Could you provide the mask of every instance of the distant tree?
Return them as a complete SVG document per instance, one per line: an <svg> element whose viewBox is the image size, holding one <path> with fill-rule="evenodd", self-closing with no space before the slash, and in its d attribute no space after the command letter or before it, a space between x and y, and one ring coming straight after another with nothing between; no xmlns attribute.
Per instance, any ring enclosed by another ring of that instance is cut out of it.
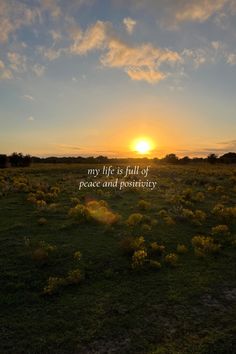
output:
<svg viewBox="0 0 236 354"><path fill-rule="evenodd" d="M3 154L0 154L0 168L6 168L7 166L8 158L7 160L7 155Z"/></svg>
<svg viewBox="0 0 236 354"><path fill-rule="evenodd" d="M18 153L14 152L15 153L11 153L13 154L9 156L9 160L10 162L12 167L17 167L21 165L23 157L22 153Z"/></svg>
<svg viewBox="0 0 236 354"><path fill-rule="evenodd" d="M29 155L25 155L24 157L23 155L22 163L22 167L29 167L31 163L32 159L31 161L31 156Z"/></svg>
<svg viewBox="0 0 236 354"><path fill-rule="evenodd" d="M12 167L28 167L31 163L31 159L30 155L25 155L25 157L22 153L18 153L14 152L13 154L9 156L9 160Z"/></svg>
<svg viewBox="0 0 236 354"><path fill-rule="evenodd" d="M223 155L219 158L219 161L223 163L236 163L236 153L232 152L229 152Z"/></svg>
<svg viewBox="0 0 236 354"><path fill-rule="evenodd" d="M210 153L207 157L207 162L211 163L212 164L216 163L217 161L217 155L213 153L211 155Z"/></svg>
<svg viewBox="0 0 236 354"><path fill-rule="evenodd" d="M188 164L191 160L188 156L184 156L183 158L179 159L179 163L184 164Z"/></svg>
<svg viewBox="0 0 236 354"><path fill-rule="evenodd" d="M175 154L171 153L172 154L168 154L164 157L163 161L169 163L174 164L178 163L178 158Z"/></svg>
<svg viewBox="0 0 236 354"><path fill-rule="evenodd" d="M95 158L95 159L97 163L104 163L108 162L108 157L104 156L101 156L101 155Z"/></svg>

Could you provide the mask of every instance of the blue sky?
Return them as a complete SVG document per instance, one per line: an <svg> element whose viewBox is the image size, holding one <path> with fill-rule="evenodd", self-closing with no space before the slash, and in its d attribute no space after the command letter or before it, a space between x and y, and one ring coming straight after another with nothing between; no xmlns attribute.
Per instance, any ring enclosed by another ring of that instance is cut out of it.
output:
<svg viewBox="0 0 236 354"><path fill-rule="evenodd" d="M130 147L133 140L143 136L151 140L154 146L151 156L161 156L174 151L179 155L203 156L211 152L222 153L236 150L236 121L235 117L236 75L236 2L232 0L160 0L109 0L60 0L25 1L21 0L0 0L0 151L7 154L16 151L40 156L53 155L84 155L135 156Z"/></svg>

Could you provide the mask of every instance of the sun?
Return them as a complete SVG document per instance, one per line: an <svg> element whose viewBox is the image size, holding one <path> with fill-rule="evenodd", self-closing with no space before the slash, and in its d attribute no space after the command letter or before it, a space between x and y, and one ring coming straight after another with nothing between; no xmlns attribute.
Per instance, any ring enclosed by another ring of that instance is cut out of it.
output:
<svg viewBox="0 0 236 354"><path fill-rule="evenodd" d="M149 154L151 151L153 147L153 145L150 139L146 138L142 138L135 140L135 142L133 144L133 150L138 153L143 155L145 154Z"/></svg>

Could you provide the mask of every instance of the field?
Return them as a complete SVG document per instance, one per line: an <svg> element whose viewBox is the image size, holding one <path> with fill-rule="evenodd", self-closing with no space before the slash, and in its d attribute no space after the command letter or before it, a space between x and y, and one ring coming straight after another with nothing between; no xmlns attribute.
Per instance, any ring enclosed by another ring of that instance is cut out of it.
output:
<svg viewBox="0 0 236 354"><path fill-rule="evenodd" d="M236 167L217 165L189 165L185 166L153 165L150 178L158 181L158 188L152 191L128 188L121 191L113 189L78 189L79 181L87 177L87 170L90 165L34 165L28 168L11 168L0 171L0 263L1 268L0 301L0 354L80 354L105 353L128 354L138 353L149 354L185 354L189 353L214 354L236 353Z"/></svg>

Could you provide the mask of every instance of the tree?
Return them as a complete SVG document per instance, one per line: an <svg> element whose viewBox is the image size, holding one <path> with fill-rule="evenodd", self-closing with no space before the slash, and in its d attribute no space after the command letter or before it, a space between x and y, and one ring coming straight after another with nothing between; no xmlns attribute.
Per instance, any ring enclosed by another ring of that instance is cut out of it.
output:
<svg viewBox="0 0 236 354"><path fill-rule="evenodd" d="M172 154L167 154L163 160L165 162L169 163L174 164L178 163L178 158L175 154L171 153Z"/></svg>
<svg viewBox="0 0 236 354"><path fill-rule="evenodd" d="M3 154L0 154L0 168L6 168L7 166L8 158L7 160L7 155Z"/></svg>
<svg viewBox="0 0 236 354"><path fill-rule="evenodd" d="M223 163L236 163L236 153L232 152L229 152L223 155L219 158L219 161Z"/></svg>
<svg viewBox="0 0 236 354"><path fill-rule="evenodd" d="M31 163L31 159L30 155L25 155L25 157L22 153L18 153L14 152L13 154L9 156L9 160L11 164L12 167L28 167Z"/></svg>
<svg viewBox="0 0 236 354"><path fill-rule="evenodd" d="M210 153L207 157L207 162L211 163L212 164L216 163L217 161L217 155L213 153L211 155Z"/></svg>
<svg viewBox="0 0 236 354"><path fill-rule="evenodd" d="M187 156L185 156L178 161L182 164L187 164L192 160Z"/></svg>

